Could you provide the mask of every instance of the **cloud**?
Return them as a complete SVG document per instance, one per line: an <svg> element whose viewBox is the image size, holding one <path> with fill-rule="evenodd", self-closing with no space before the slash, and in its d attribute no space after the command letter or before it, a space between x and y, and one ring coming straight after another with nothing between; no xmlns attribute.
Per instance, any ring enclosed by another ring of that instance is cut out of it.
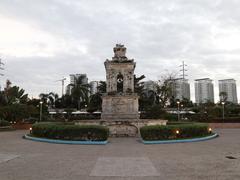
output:
<svg viewBox="0 0 240 180"><path fill-rule="evenodd" d="M117 43L124 43L128 49L127 57L136 59L137 64L136 71L138 75L145 74L148 79L157 79L167 69L171 71L178 71L178 67L184 59L188 65L188 75L192 85L195 78L209 77L215 80L226 78L234 78L239 81L239 73L240 39L239 8L240 2L235 0L218 0L214 1L204 0L176 0L168 1L160 0L144 1L146 0L116 1L104 0L100 1L96 0L89 1L85 0L26 0L22 1L16 0L1 0L0 5L0 21L3 26L0 30L0 52L6 63L6 78L12 79L15 83L24 87L31 95L36 96L41 92L52 91L61 92L61 88L53 81L73 73L87 73L90 80L103 80L105 76L103 61L113 56L112 48ZM215 83L216 95L217 97L217 83ZM5 79L1 79L2 84Z"/></svg>

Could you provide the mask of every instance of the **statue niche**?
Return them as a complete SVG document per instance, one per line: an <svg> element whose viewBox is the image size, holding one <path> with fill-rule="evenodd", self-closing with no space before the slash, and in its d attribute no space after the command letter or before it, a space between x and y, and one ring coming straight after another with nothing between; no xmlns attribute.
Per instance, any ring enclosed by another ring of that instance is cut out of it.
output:
<svg viewBox="0 0 240 180"><path fill-rule="evenodd" d="M123 78L124 78L122 74L120 72L117 77L117 92L119 93L123 93Z"/></svg>

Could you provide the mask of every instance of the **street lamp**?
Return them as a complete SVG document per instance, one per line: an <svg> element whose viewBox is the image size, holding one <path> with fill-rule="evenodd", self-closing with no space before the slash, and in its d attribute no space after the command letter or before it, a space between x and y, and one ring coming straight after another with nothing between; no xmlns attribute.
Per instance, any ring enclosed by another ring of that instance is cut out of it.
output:
<svg viewBox="0 0 240 180"><path fill-rule="evenodd" d="M40 117L39 121L41 122L42 118L42 106L43 102L41 100L40 102Z"/></svg>
<svg viewBox="0 0 240 180"><path fill-rule="evenodd" d="M184 105L182 103L181 106L182 115L181 119L185 118L184 117L184 108L183 110Z"/></svg>
<svg viewBox="0 0 240 180"><path fill-rule="evenodd" d="M180 121L180 101L177 101L178 109L178 121Z"/></svg>
<svg viewBox="0 0 240 180"><path fill-rule="evenodd" d="M224 114L224 108L225 102L220 103L222 104L222 117L224 123L224 117L225 119Z"/></svg>

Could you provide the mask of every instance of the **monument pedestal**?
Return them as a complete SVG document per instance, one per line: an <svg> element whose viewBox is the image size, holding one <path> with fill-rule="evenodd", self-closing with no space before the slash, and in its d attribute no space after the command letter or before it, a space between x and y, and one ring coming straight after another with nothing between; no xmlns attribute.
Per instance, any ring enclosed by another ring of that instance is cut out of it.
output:
<svg viewBox="0 0 240 180"><path fill-rule="evenodd" d="M128 94L130 95L124 94L125 95L120 94L118 95L106 95L102 97L102 110L101 119L104 120L110 120L124 121L129 120L129 121L133 120L137 120L139 119L138 106L138 95L136 94Z"/></svg>
<svg viewBox="0 0 240 180"><path fill-rule="evenodd" d="M140 137L140 128L144 126L151 125L165 125L167 124L167 120L156 119L154 120L149 119L127 120L123 120L123 119L119 121L115 120L83 120L75 121L75 124L80 125L102 125L108 127L110 131L110 137Z"/></svg>

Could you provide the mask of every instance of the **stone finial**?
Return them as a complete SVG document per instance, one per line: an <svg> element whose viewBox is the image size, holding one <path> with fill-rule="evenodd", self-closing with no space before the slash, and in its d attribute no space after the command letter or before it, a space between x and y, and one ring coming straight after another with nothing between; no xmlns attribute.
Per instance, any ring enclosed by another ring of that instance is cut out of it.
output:
<svg viewBox="0 0 240 180"><path fill-rule="evenodd" d="M117 44L116 45L113 49L114 53L114 57L117 58L126 58L126 47L123 46L125 45Z"/></svg>

